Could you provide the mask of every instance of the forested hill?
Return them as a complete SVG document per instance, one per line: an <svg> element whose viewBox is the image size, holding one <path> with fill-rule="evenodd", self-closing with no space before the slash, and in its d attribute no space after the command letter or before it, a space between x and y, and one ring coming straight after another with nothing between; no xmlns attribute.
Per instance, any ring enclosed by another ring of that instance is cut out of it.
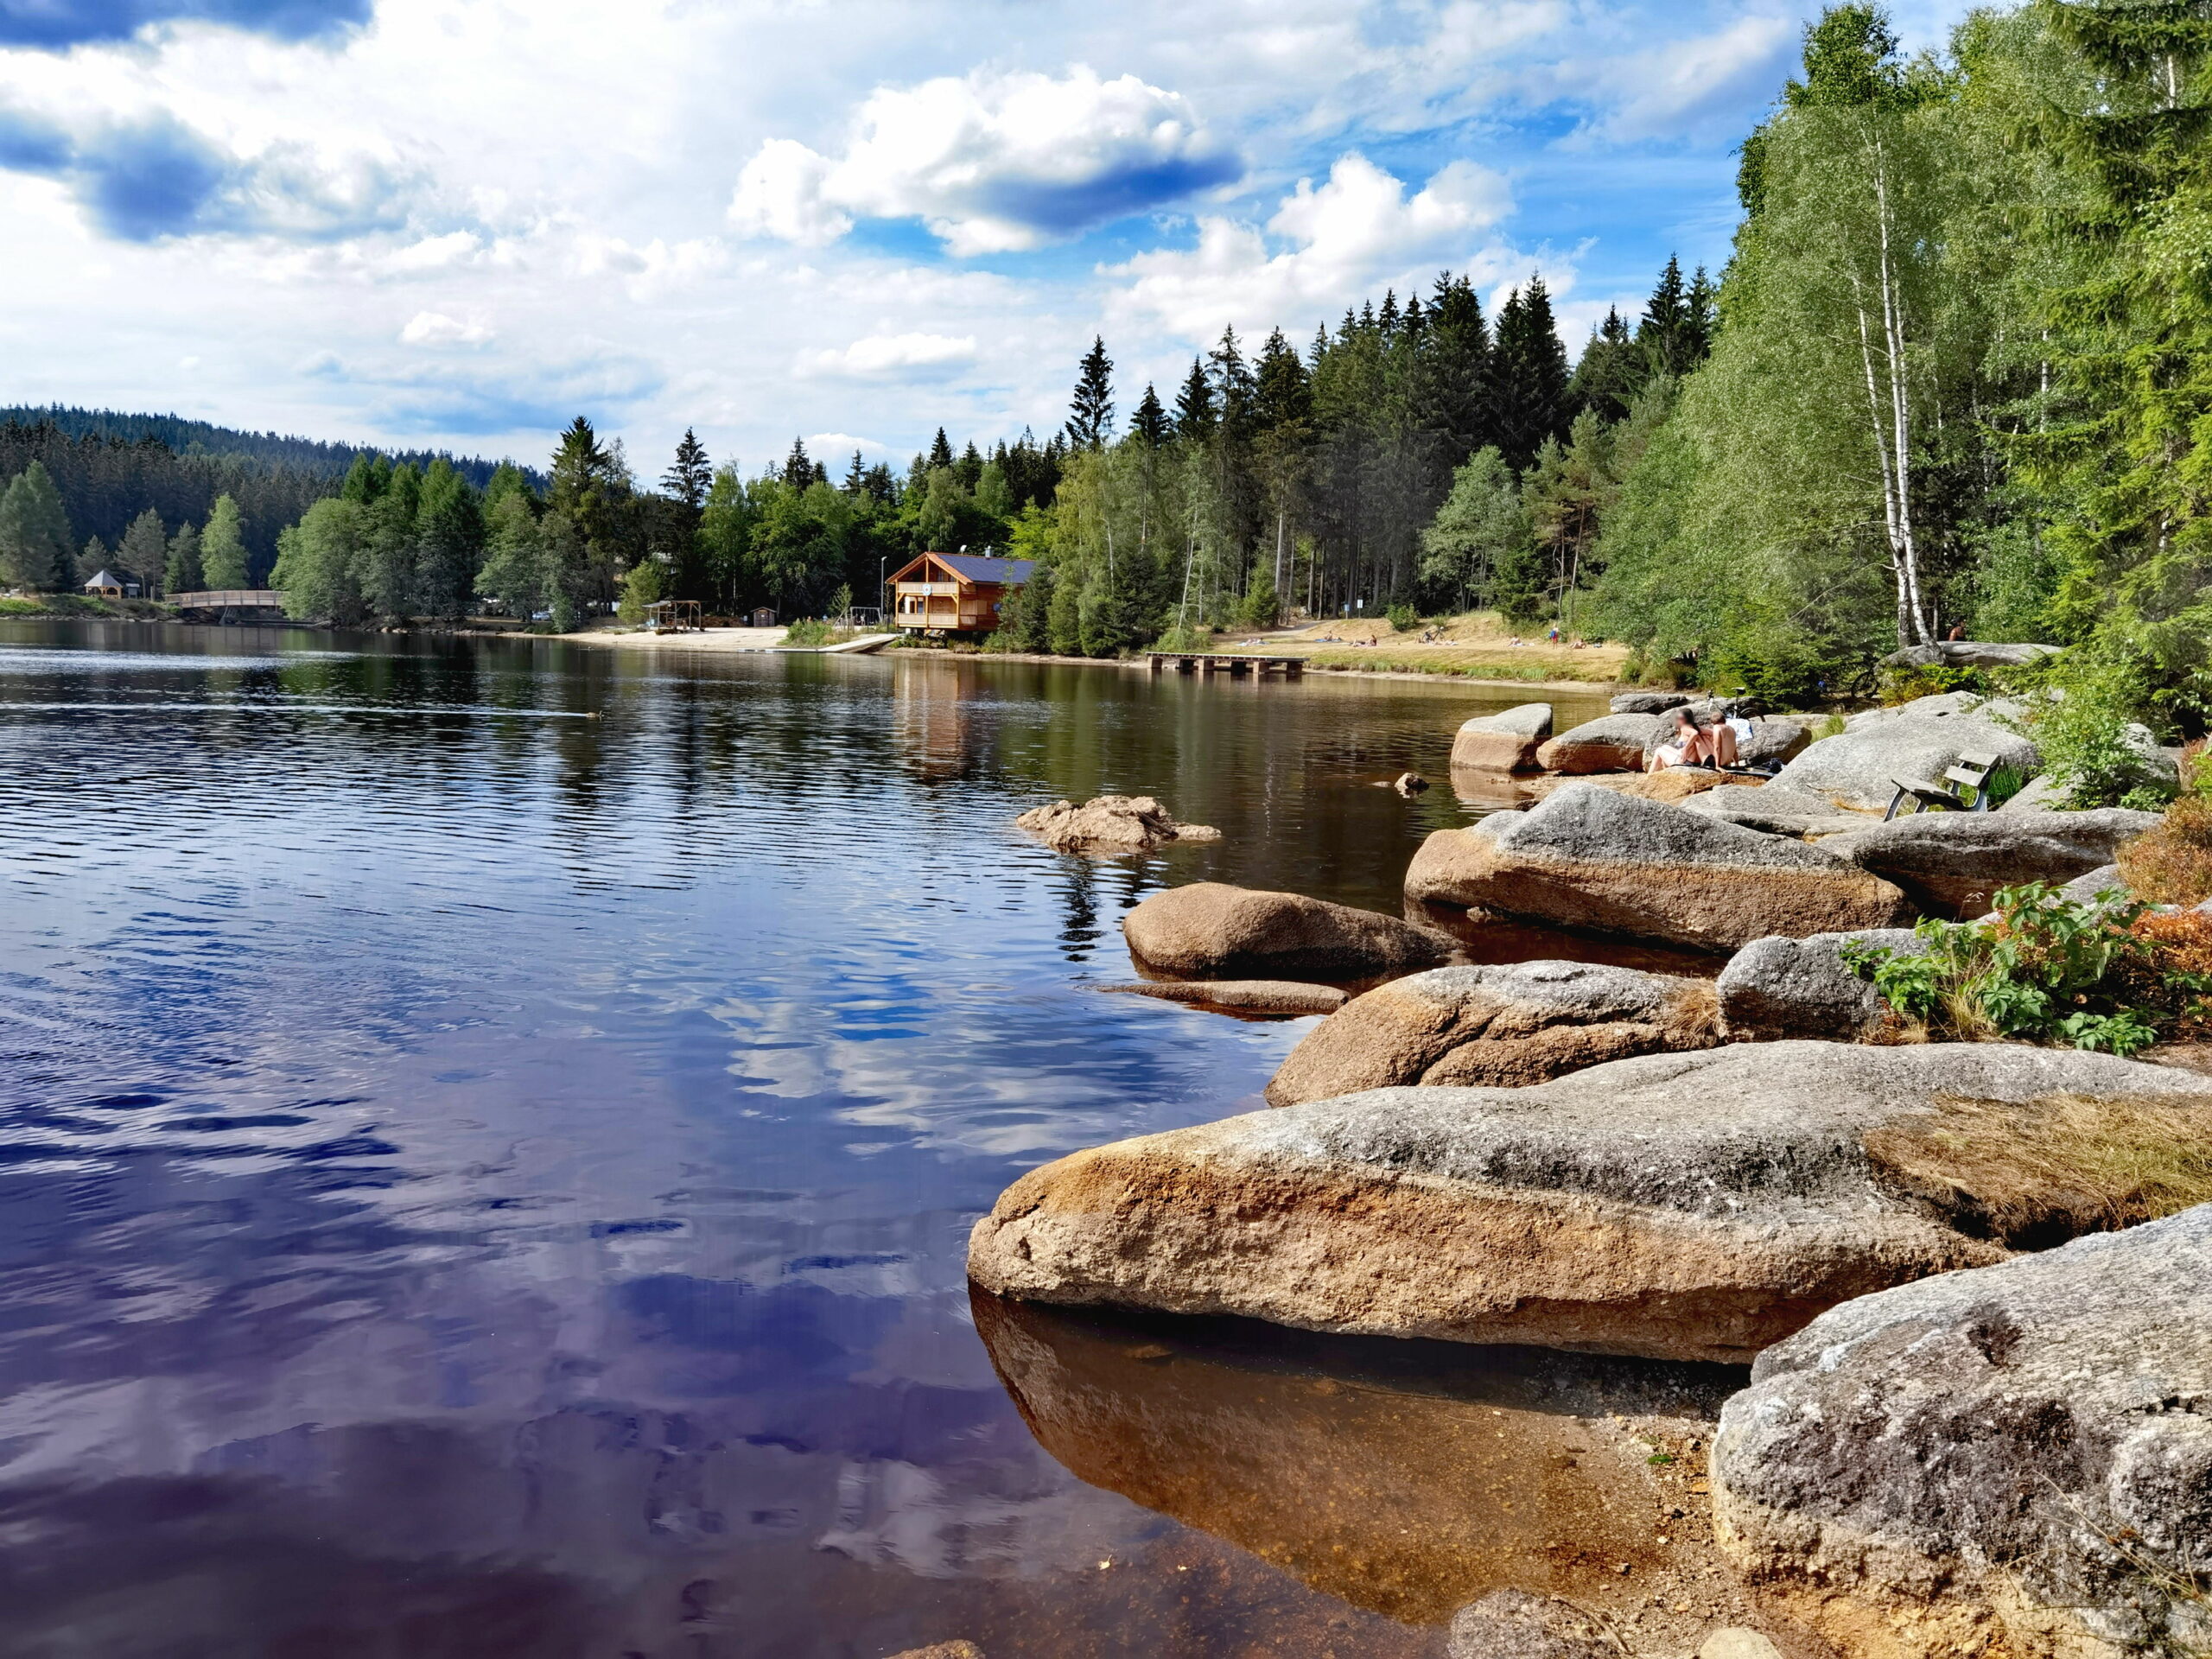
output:
<svg viewBox="0 0 2212 1659"><path fill-rule="evenodd" d="M151 439L181 456L234 458L340 479L359 455L381 454L424 471L433 460L442 458L480 488L486 486L499 464L498 461L454 455L448 452L405 451L232 429L173 415L142 414L57 405L45 407L26 406L0 407L0 425L49 426L73 440L90 437L132 446Z"/></svg>
<svg viewBox="0 0 2212 1659"><path fill-rule="evenodd" d="M0 409L0 487L37 460L54 480L77 547L93 538L112 550L137 517L150 509L169 527L186 522L204 524L218 498L227 493L237 504L251 575L259 582L275 563L276 535L315 501L336 493L355 458L378 453L363 447L236 430L169 415L141 415L63 407ZM446 457L454 467L480 486L489 481L499 463L474 458ZM435 457L426 452L401 457L423 467Z"/></svg>

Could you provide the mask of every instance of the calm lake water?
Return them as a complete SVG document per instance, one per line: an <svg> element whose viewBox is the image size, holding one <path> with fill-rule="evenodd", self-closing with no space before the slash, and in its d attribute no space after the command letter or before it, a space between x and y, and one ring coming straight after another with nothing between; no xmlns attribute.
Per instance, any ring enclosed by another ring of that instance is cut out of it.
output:
<svg viewBox="0 0 2212 1659"><path fill-rule="evenodd" d="M45 1659L879 1656L958 1637L1007 1655L1436 1654L1450 1606L1556 1547L1524 1492L1502 1529L1466 1520L1499 1414L1625 1399L1646 1381L1592 1363L1569 1374L1471 1350L1443 1357L971 1306L962 1267L970 1223L1023 1170L1077 1147L1257 1108L1259 1088L1309 1022L1254 1023L1095 990L1131 976L1117 921L1147 891L1200 878L1281 887L1395 912L1403 865L1424 834L1471 813L1442 786L1408 802L1381 785L1409 767L1440 780L1458 721L1521 696L1401 682L1211 683L1084 668L902 658L702 658L511 642L359 639L287 631L0 625L0 1234L8 1293L0 1303L0 1651ZM1225 838L1147 858L1085 863L1031 845L1010 824L1030 804L1105 791L1149 792Z"/></svg>

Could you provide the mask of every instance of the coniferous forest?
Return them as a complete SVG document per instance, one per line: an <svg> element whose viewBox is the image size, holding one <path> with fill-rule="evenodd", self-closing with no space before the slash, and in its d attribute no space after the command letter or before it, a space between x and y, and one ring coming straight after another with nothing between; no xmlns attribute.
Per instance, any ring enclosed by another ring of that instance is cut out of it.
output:
<svg viewBox="0 0 2212 1659"><path fill-rule="evenodd" d="M2076 683L2172 724L2206 723L2212 512L2212 22L2200 0L2038 0L1970 16L1942 52L1906 58L1878 8L1835 6L1806 30L1802 67L1741 146L1735 246L1717 281L1669 261L1638 315L1611 315L1571 359L1539 277L1512 287L1491 315L1465 276L1373 297L1307 337L1222 335L1173 386L1118 385L1103 339L1080 361L1065 424L1047 437L955 445L944 432L904 470L792 449L749 477L687 436L656 479L579 416L539 477L514 467L187 434L54 412L0 426L0 577L60 587L100 556L164 586L208 570L202 543L242 540L247 575L286 589L297 613L348 624L454 619L491 604L563 627L618 600L690 597L723 614L766 604L787 617L879 601L880 575L920 550L993 550L1038 561L995 644L1094 657L1284 614L1483 608L1630 644L1641 674L1801 700L1866 687L1885 652L1950 635L2069 644Z"/></svg>

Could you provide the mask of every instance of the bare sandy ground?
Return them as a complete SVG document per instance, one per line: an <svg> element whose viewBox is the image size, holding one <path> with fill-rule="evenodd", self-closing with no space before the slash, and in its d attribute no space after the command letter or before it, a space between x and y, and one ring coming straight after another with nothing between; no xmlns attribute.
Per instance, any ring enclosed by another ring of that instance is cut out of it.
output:
<svg viewBox="0 0 2212 1659"><path fill-rule="evenodd" d="M768 651L781 644L786 630L779 626L766 628L715 628L701 632L661 635L647 632L608 629L587 631L557 636L567 642L647 650L668 650L718 654Z"/></svg>

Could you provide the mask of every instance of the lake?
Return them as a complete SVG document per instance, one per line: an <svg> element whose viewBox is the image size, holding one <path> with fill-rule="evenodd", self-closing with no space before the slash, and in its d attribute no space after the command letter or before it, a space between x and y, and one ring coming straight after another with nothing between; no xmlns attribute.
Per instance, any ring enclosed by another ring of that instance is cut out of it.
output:
<svg viewBox="0 0 2212 1659"><path fill-rule="evenodd" d="M1541 1565L1560 1527L1603 1535L1571 1494L1514 1491L1497 1526L1470 1522L1467 1494L1520 1478L1494 1446L1507 1412L1543 1446L1652 1384L1631 1368L971 1306L962 1265L970 1224L1020 1172L1080 1146L1244 1111L1309 1021L1263 1023L1097 991L1132 976L1118 918L1148 891L1198 879L1284 888L1396 913L1402 869L1423 835L1479 811L1442 786L1406 800L1386 785L1407 768L1440 780L1459 721L1541 694L1379 680L1234 681L938 657L690 656L527 642L107 625L0 624L0 1235L10 1290L0 1309L0 1651L54 1659L880 1656L963 1637L992 1655L1437 1654L1454 1602ZM1109 791L1152 794L1223 840L1106 862L1054 855L1012 829L1027 806ZM1492 953L1539 954L1522 934L1495 934ZM1603 710L1562 700L1560 726Z"/></svg>

